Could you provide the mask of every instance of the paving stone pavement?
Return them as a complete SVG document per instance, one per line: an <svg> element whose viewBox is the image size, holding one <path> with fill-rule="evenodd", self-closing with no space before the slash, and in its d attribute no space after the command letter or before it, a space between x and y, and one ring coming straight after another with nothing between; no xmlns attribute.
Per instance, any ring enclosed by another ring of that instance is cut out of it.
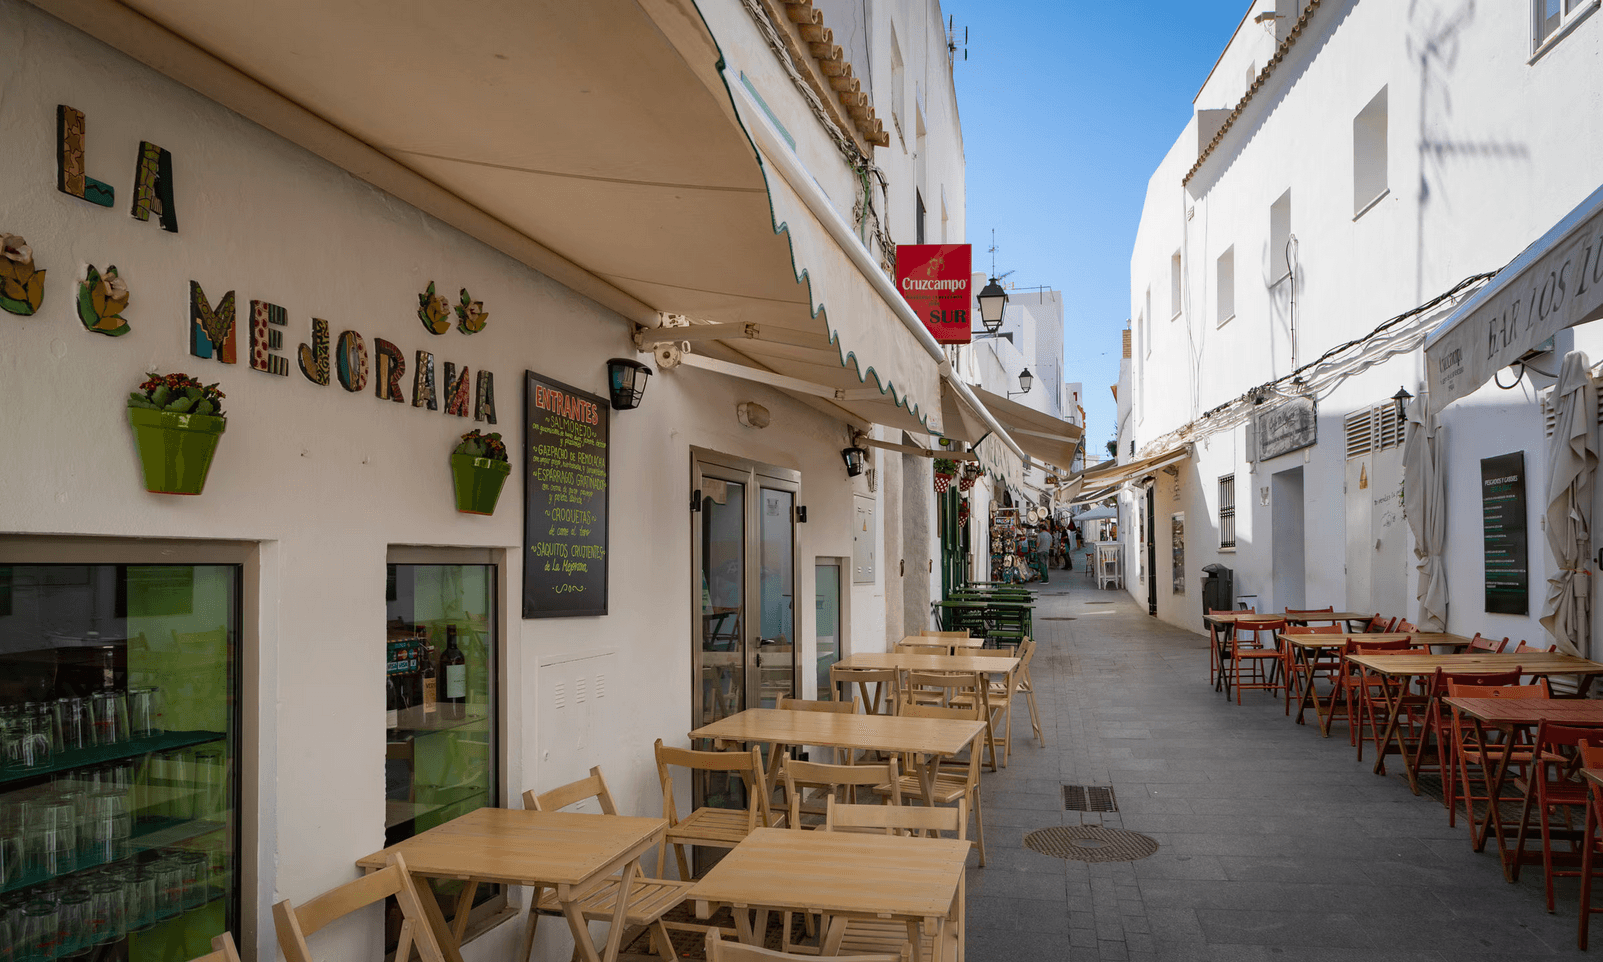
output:
<svg viewBox="0 0 1603 962"><path fill-rule="evenodd" d="M1373 775L1371 760L1359 764L1339 724L1329 740L1285 717L1281 698L1249 691L1241 708L1207 685L1207 639L1151 619L1125 592L1091 588L1082 571L1056 571L1037 597L1035 620L1039 649L1032 669L1047 746L1033 739L1022 703L1014 720L1014 753L1010 766L982 779L988 865L967 870L967 959L971 962L1060 959L1078 962L1192 962L1453 960L1457 962L1576 957L1577 881L1559 879L1555 915L1545 910L1541 872L1528 868L1517 885L1505 883L1493 852L1473 853L1463 821L1450 829L1441 803L1411 793L1399 777ZM1097 864L1057 859L1023 848L1023 835L1039 827L1084 823L1142 832L1161 843L1155 855L1134 862ZM1063 811L1063 784L1112 785L1119 812L1099 815ZM1602 919L1592 945L1603 944Z"/></svg>

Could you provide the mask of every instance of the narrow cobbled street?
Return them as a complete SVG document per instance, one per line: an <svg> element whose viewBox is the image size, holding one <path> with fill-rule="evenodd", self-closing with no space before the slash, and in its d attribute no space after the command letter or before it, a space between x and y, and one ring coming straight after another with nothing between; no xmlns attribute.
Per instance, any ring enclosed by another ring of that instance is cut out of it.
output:
<svg viewBox="0 0 1603 962"><path fill-rule="evenodd" d="M1033 669L1047 745L1041 749L1030 735L1028 718L1016 718L1014 754L1010 766L983 779L989 865L968 870L967 958L972 962L1030 959L1188 962L1192 960L1522 960L1575 954L1577 881L1559 879L1557 914L1545 913L1540 867L1526 871L1517 885L1506 884L1492 851L1473 853L1464 821L1450 828L1440 801L1410 793L1395 764L1387 777L1372 774L1372 753L1358 763L1339 722L1329 740L1285 717L1280 697L1249 691L1241 708L1207 685L1207 640L1148 617L1125 592L1090 588L1082 572L1055 571L1038 595L1035 622L1040 648ZM1159 843L1156 853L1134 861L1091 863L1042 855L1023 846L1024 835L1041 827L1085 824L1143 833ZM1099 814L1065 810L1064 785L1112 786L1118 811Z"/></svg>

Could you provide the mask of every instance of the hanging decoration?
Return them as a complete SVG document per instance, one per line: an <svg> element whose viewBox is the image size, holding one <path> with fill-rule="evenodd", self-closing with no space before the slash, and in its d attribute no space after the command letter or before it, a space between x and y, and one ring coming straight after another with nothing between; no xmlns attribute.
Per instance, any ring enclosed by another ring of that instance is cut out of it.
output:
<svg viewBox="0 0 1603 962"><path fill-rule="evenodd" d="M476 429L463 435L450 458L458 512L492 516L502 489L511 469L507 449L499 433L482 434Z"/></svg>
<svg viewBox="0 0 1603 962"><path fill-rule="evenodd" d="M463 287L460 291L460 302L455 308L456 313L459 320L458 329L463 335L469 335L483 330L487 324L490 315L484 309L482 301L472 300L467 289Z"/></svg>
<svg viewBox="0 0 1603 962"><path fill-rule="evenodd" d="M442 335L450 328L451 308L444 297L436 293L436 285L432 280L424 291L418 295L419 305L417 315L424 326L431 334Z"/></svg>
<svg viewBox="0 0 1603 962"><path fill-rule="evenodd" d="M934 478L934 489L937 494L945 494L949 489L958 472L957 463L951 459L941 458L933 461Z"/></svg>
<svg viewBox="0 0 1603 962"><path fill-rule="evenodd" d="M220 404L225 396L216 383L206 385L184 373L152 374L128 397L127 410L140 458L146 490L154 493L199 495L203 490L215 450L227 423Z"/></svg>
<svg viewBox="0 0 1603 962"><path fill-rule="evenodd" d="M977 465L971 463L964 466L958 478L959 488L961 492L967 492L972 489L980 475L980 470Z"/></svg>
<svg viewBox="0 0 1603 962"><path fill-rule="evenodd" d="M78 317L88 331L109 336L120 336L129 332L130 327L120 313L128 307L130 295L115 266L109 266L103 276L92 264L87 267L86 279L78 282L78 293L76 304Z"/></svg>
<svg viewBox="0 0 1603 962"><path fill-rule="evenodd" d="M35 269L32 249L22 236L9 234L0 234L0 309L19 316L30 316L37 312L43 302L46 271Z"/></svg>

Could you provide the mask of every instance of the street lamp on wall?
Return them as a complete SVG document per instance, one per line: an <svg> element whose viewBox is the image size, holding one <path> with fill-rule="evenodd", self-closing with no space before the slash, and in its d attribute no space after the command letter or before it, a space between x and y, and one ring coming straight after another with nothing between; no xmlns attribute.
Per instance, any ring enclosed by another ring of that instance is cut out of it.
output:
<svg viewBox="0 0 1603 962"><path fill-rule="evenodd" d="M643 396L647 380L653 372L648 366L637 361L624 358L612 358L607 361L611 406L615 410L630 410L638 407Z"/></svg>
<svg viewBox="0 0 1603 962"><path fill-rule="evenodd" d="M1008 392L1008 397L1017 396L1029 393L1033 384L1034 377L1026 367L1021 372L1019 376L1019 383L1021 390L1018 392Z"/></svg>
<svg viewBox="0 0 1603 962"><path fill-rule="evenodd" d="M992 277L977 297L981 322L987 334L994 336L1000 330L1008 297L1006 291L1001 287L996 278Z"/></svg>
<svg viewBox="0 0 1603 962"><path fill-rule="evenodd" d="M1413 398L1413 395L1407 391L1405 387L1400 387L1398 391L1392 398L1394 402L1398 422L1404 422L1406 419L1406 403Z"/></svg>
<svg viewBox="0 0 1603 962"><path fill-rule="evenodd" d="M848 477L857 477L863 474L865 470L865 462L867 453L865 449L855 445L842 449L841 454L846 467Z"/></svg>

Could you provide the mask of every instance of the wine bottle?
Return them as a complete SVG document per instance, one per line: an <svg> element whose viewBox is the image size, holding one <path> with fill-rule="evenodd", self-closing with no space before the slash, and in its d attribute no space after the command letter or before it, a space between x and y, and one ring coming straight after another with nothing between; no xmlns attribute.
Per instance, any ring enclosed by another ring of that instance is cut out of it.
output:
<svg viewBox="0 0 1603 962"><path fill-rule="evenodd" d="M455 625L448 625L446 630L447 642L441 660L445 685L443 716L453 720L461 720L465 717L467 669L465 656L457 644L456 629Z"/></svg>
<svg viewBox="0 0 1603 962"><path fill-rule="evenodd" d="M421 688L421 702L425 720L432 720L437 710L437 677L432 649L420 634L419 647L421 655L421 668L420 672Z"/></svg>
<svg viewBox="0 0 1603 962"><path fill-rule="evenodd" d="M386 728L392 731L398 728L399 723L400 698L393 675L386 673Z"/></svg>

